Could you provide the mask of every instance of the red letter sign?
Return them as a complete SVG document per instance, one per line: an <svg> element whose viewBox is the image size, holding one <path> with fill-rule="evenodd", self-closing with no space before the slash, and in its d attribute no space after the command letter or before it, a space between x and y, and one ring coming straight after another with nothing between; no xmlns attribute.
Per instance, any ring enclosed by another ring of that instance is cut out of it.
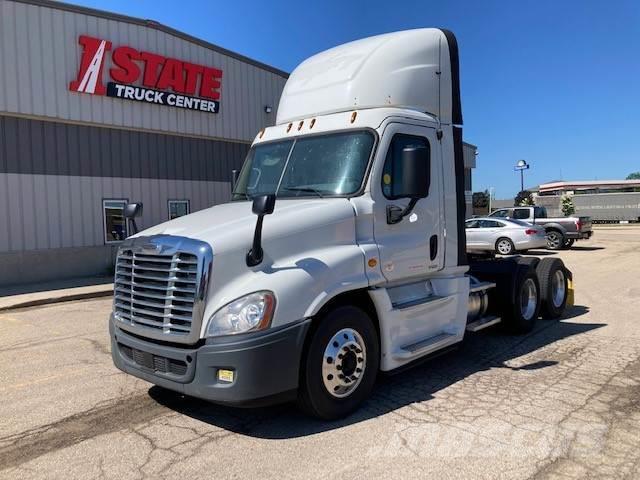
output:
<svg viewBox="0 0 640 480"><path fill-rule="evenodd" d="M111 49L111 42L86 36L79 36L79 43L83 47L83 51L80 68L78 73L77 80L70 82L69 89L73 91L103 95L107 92L102 81L102 72L105 52Z"/></svg>

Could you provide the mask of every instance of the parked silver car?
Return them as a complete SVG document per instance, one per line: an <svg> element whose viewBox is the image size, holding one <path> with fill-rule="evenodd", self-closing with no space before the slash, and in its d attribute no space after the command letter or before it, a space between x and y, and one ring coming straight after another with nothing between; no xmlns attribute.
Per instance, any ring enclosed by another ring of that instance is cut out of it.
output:
<svg viewBox="0 0 640 480"><path fill-rule="evenodd" d="M544 227L513 219L483 218L471 218L465 222L467 251L492 251L504 255L514 254L518 251L524 251L529 249L546 248L545 231Z"/></svg>

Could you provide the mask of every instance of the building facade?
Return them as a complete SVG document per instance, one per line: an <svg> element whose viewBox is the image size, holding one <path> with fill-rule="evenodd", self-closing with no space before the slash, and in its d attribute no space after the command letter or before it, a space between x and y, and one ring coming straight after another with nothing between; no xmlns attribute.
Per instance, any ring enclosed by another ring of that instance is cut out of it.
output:
<svg viewBox="0 0 640 480"><path fill-rule="evenodd" d="M126 202L142 202L145 208L137 226L144 228L224 201L230 197L232 172L240 168L253 137L260 129L275 122L277 105L288 74L154 22L46 0L0 0L0 210L0 287L56 279L110 272L118 242L129 234L121 212Z"/></svg>

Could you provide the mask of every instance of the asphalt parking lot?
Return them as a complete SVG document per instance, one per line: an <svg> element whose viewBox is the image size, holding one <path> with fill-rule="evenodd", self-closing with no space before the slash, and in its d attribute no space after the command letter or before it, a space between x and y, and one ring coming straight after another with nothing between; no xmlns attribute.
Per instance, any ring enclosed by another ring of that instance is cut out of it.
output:
<svg viewBox="0 0 640 480"><path fill-rule="evenodd" d="M594 239L558 254L573 271L576 284L576 304L562 321L540 321L534 332L525 336L506 336L495 330L471 335L459 349L397 376L381 378L372 398L355 415L334 424L308 419L289 405L253 410L229 409L168 393L121 373L111 365L107 326L110 298L73 302L0 314L0 399L0 478L9 478L399 478L583 478L587 477L640 478L640 227L598 228Z"/></svg>

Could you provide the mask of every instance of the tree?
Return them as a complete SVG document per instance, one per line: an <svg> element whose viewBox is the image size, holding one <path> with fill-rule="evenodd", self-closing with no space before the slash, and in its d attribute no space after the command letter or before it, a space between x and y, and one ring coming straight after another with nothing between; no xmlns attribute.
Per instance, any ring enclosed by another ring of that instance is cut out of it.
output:
<svg viewBox="0 0 640 480"><path fill-rule="evenodd" d="M638 172L634 172L629 174L626 178L628 180L640 180L640 171Z"/></svg>
<svg viewBox="0 0 640 480"><path fill-rule="evenodd" d="M575 207L572 198L572 196L568 194L564 194L561 198L561 209L564 217L565 216L570 216L574 214L575 212Z"/></svg>
<svg viewBox="0 0 640 480"><path fill-rule="evenodd" d="M531 192L527 190L524 190L519 192L516 196L514 200L514 205L519 206L533 206L534 202L533 197Z"/></svg>
<svg viewBox="0 0 640 480"><path fill-rule="evenodd" d="M473 208L483 209L484 208L488 208L489 202L489 193L487 189L483 192L474 192L472 196L472 200Z"/></svg>

